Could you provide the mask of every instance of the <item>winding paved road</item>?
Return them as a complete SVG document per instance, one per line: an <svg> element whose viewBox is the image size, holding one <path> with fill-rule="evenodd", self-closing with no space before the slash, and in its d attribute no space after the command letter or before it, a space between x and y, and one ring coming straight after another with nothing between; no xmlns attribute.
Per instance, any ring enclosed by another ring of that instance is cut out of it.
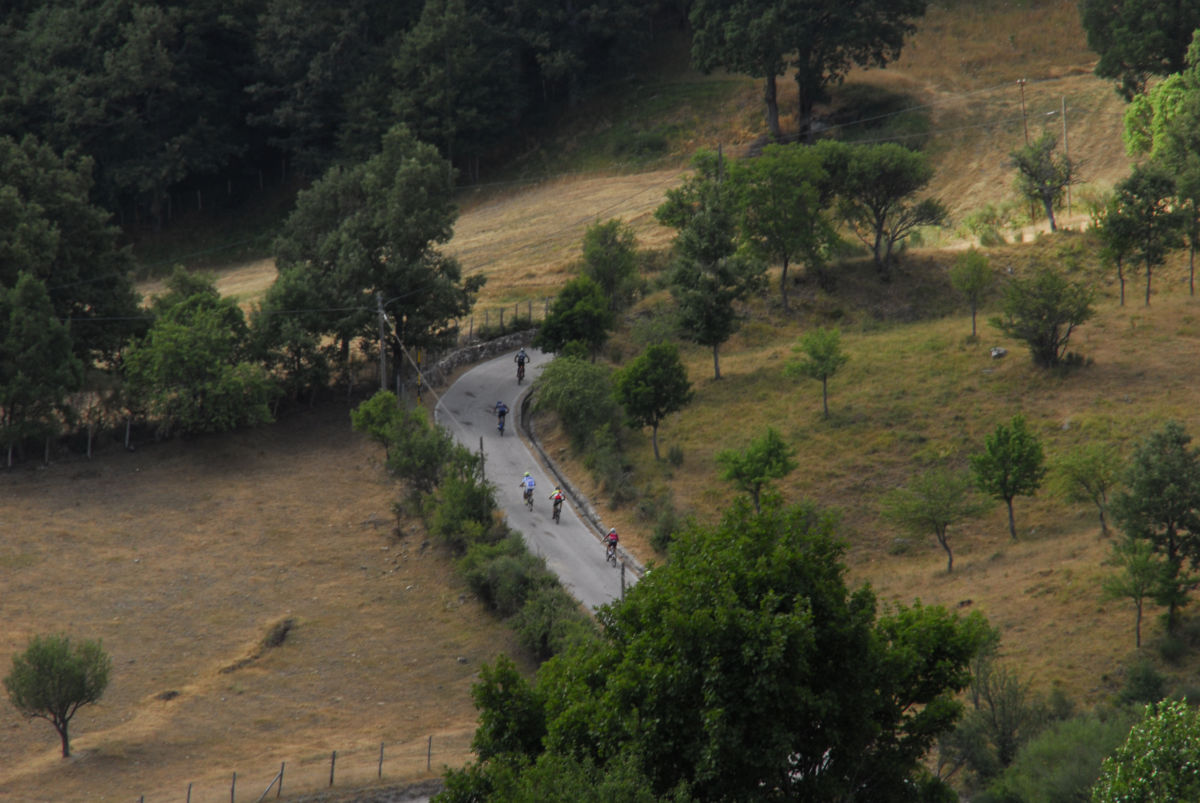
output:
<svg viewBox="0 0 1200 803"><path fill-rule="evenodd" d="M569 500L564 505L560 523L556 526L551 517L550 495L556 486L553 474L516 434L522 396L529 391L532 381L553 357L529 348L530 360L523 385L517 385L513 352L477 365L454 382L438 402L434 417L464 445L478 452L481 438L487 479L497 487L497 501L506 514L510 527L522 534L529 550L543 558L567 590L590 610L621 597L622 574L627 584L636 582L636 572L615 568L604 560L604 550L598 532L580 516ZM536 481L535 502L532 512L524 505L519 485L525 471L529 471ZM504 401L510 410L504 436L499 435L493 410L497 401Z"/></svg>

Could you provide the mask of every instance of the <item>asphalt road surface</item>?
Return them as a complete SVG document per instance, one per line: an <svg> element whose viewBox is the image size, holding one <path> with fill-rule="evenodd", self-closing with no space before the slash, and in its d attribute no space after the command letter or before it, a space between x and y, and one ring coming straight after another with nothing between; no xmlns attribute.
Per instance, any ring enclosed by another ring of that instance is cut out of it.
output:
<svg viewBox="0 0 1200 803"><path fill-rule="evenodd" d="M497 489L497 502L506 515L510 527L523 535L528 550L544 558L565 588L590 610L621 597L623 574L626 585L636 581L635 573L606 563L599 533L576 512L569 500L564 503L559 525L552 521L550 496L555 488L553 475L517 434L521 398L552 357L530 348L524 383L517 385L515 351L480 364L466 372L445 392L436 407L435 418L463 444L478 453L482 439L486 477ZM532 512L524 505L520 483L527 470L536 482ZM510 408L503 437L498 431L494 408L500 400Z"/></svg>

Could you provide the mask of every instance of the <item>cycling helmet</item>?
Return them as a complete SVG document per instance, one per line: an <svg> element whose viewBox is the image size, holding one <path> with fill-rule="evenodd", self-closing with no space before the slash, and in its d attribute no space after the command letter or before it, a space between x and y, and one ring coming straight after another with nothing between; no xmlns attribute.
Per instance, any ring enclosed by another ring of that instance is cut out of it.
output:
<svg viewBox="0 0 1200 803"><path fill-rule="evenodd" d="M610 528L609 533L610 534L614 534L617 532L615 528Z"/></svg>
<svg viewBox="0 0 1200 803"><path fill-rule="evenodd" d="M523 476L525 477L529 477L531 476L529 472L525 472Z"/></svg>

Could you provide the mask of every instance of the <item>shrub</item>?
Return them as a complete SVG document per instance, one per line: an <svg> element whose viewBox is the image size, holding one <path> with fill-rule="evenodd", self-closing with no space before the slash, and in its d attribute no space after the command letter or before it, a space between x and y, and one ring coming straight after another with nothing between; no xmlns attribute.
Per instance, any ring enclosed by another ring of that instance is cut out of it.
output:
<svg viewBox="0 0 1200 803"><path fill-rule="evenodd" d="M574 643L595 636L595 626L579 607L578 603L558 584L538 586L511 622L520 643L542 661L549 659Z"/></svg>
<svg viewBox="0 0 1200 803"><path fill-rule="evenodd" d="M590 363L578 357L563 356L548 364L537 381L535 411L549 410L557 414L575 450L580 452L589 445L595 431L609 427L617 418L618 408L612 394L611 371L603 366Z"/></svg>
<svg viewBox="0 0 1200 803"><path fill-rule="evenodd" d="M1118 696L1119 701L1127 703L1156 703L1166 697L1166 679L1149 661L1141 660L1129 667L1123 687Z"/></svg>
<svg viewBox="0 0 1200 803"><path fill-rule="evenodd" d="M495 540L492 512L496 509L494 489L490 484L471 478L448 476L442 482L436 494L429 494L424 498L423 513L430 535L446 544L456 554L463 554L472 542Z"/></svg>
<svg viewBox="0 0 1200 803"><path fill-rule="evenodd" d="M668 496L663 498L658 506L656 522L650 537L651 546L661 554L665 554L679 532L683 530L687 523L685 518L679 514L671 498Z"/></svg>
<svg viewBox="0 0 1200 803"><path fill-rule="evenodd" d="M682 447L678 445L672 445L668 450L667 458L670 465L677 468L682 466L684 459Z"/></svg>
<svg viewBox="0 0 1200 803"><path fill-rule="evenodd" d="M529 553L519 535L510 532L505 538L495 544L475 543L469 546L459 565L460 570L473 591L500 616L508 618L520 610L533 590L540 586L554 583L554 577L547 569L543 560Z"/></svg>

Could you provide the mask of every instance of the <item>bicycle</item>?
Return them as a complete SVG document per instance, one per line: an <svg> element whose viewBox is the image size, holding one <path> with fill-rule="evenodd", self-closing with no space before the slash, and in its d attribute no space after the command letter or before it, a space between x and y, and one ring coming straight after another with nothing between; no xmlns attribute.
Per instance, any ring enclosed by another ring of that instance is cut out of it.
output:
<svg viewBox="0 0 1200 803"><path fill-rule="evenodd" d="M522 383L525 376L525 366L523 362L518 362L517 367L517 378L519 386Z"/></svg>
<svg viewBox="0 0 1200 803"><path fill-rule="evenodd" d="M617 543L609 542L606 547L605 561L615 566L617 565Z"/></svg>
<svg viewBox="0 0 1200 803"><path fill-rule="evenodd" d="M563 503L561 499L558 499L553 501L552 518L555 523L559 525L562 506Z"/></svg>
<svg viewBox="0 0 1200 803"><path fill-rule="evenodd" d="M534 502L533 493L533 488L526 487L524 491L524 501L530 511L532 511Z"/></svg>

